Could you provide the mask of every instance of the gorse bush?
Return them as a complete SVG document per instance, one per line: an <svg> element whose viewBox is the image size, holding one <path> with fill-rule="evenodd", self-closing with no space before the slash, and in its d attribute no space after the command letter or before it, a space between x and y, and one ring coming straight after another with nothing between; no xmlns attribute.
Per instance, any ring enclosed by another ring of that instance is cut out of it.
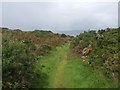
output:
<svg viewBox="0 0 120 90"><path fill-rule="evenodd" d="M3 62L2 66L3 70L2 71L3 75L2 79L3 77L3 88L26 88L30 87L30 86L31 82L30 84L32 78L34 78L35 72L34 73L34 68L35 56L32 54L30 52L25 44L21 42L15 42L13 41L5 42L5 44L3 40L3 46L2 51L3 49L2 58L2 64Z"/></svg>

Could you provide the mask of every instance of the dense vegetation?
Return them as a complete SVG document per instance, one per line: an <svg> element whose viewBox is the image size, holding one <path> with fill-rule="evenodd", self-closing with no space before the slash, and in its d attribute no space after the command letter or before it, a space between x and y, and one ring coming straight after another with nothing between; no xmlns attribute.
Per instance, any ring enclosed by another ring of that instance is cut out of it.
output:
<svg viewBox="0 0 120 90"><path fill-rule="evenodd" d="M36 30L34 31L24 32L18 29L14 30L11 30L7 28L0 28L0 30L2 34L2 69L3 67L2 74L2 80L3 78L2 87L5 88L28 88L32 87L33 80L38 77L43 81L40 81L43 82L44 82L43 77L41 77L42 76L46 77L44 76L47 76L43 73L42 72L38 74L39 73L35 72L35 64L38 58L38 56L42 56L48 54L51 50L57 46L62 44L70 40L71 38L67 36L65 37L63 37L59 34L54 34L53 32L49 31ZM41 85L42 88L42 82Z"/></svg>
<svg viewBox="0 0 120 90"><path fill-rule="evenodd" d="M119 43L120 41L118 33L120 30L120 28L116 29L112 29L108 28L104 30L92 31L93 30L86 32L81 33L74 38L71 36L63 34L54 33L50 31L41 30L27 31L21 31L20 29L12 30L11 30L7 28L0 28L0 36L2 33L2 80L2 87L5 88L44 88L48 87L55 88L53 87L67 88L90 87L88 88L95 87L93 88L100 87L117 87L116 81L117 83L119 79L120 68L119 51ZM77 57L72 57L75 56ZM114 80L115 82L112 81Z"/></svg>
<svg viewBox="0 0 120 90"><path fill-rule="evenodd" d="M104 30L92 31L90 31L81 33L74 38L75 39L71 42L71 46L70 46L73 53L76 54L76 55L81 57L83 62L89 65L94 68L98 69L102 69L104 73L107 77L111 77L116 81L118 82L118 79L120 71L120 61L118 55L119 54L118 43L120 40L118 36L118 31L119 33L120 28L116 29L112 29L108 28Z"/></svg>

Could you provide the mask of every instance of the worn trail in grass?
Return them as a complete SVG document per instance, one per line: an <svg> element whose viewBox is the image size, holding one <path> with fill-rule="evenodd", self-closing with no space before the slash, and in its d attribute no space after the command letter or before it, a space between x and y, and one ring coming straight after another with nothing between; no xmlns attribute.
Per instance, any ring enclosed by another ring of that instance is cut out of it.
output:
<svg viewBox="0 0 120 90"><path fill-rule="evenodd" d="M62 75L63 77L64 71L63 73L66 63L67 65L67 56L66 52L63 58L62 58L60 63L57 65L60 66L55 68L57 68L55 73L53 86L56 87L60 88L61 87L65 87L63 86L64 84L63 80L64 82Z"/></svg>
<svg viewBox="0 0 120 90"><path fill-rule="evenodd" d="M69 44L66 44L56 48L56 50L54 50L49 54L46 56L41 57L39 61L38 61L36 65L36 69L39 71L40 70L48 76L47 81L48 84L45 84L45 86L43 81L43 84L46 89L47 88L94 88L105 87L103 88L112 87L117 87L117 85L110 79L104 76L101 70L99 70L93 69L93 68L83 64L80 58L74 58L69 55ZM39 83L41 83L41 81L36 82ZM37 87L39 87L39 84L37 84Z"/></svg>

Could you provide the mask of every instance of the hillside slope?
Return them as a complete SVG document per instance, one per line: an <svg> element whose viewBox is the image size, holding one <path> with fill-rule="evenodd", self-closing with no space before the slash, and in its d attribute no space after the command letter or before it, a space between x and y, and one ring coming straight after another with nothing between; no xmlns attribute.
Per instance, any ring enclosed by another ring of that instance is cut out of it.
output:
<svg viewBox="0 0 120 90"><path fill-rule="evenodd" d="M104 30L98 30L98 32L94 31L90 31L81 33L72 41L71 45L71 49L72 53L80 57L81 59L82 57L82 61L88 65L95 68L102 69L105 74L107 77L111 77L117 82L119 81L120 65L120 60L118 56L119 54L119 43L120 39L118 33L119 35L120 28L116 29L112 29L108 28Z"/></svg>

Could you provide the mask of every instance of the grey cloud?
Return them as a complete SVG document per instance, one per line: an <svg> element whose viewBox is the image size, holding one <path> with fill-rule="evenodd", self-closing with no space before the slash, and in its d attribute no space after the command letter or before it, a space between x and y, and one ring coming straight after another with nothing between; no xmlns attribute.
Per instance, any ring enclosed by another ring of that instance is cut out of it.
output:
<svg viewBox="0 0 120 90"><path fill-rule="evenodd" d="M46 2L40 2L36 3L32 2L21 2L17 3L13 2L15 3L3 3L2 15L3 15L2 19L3 23L3 26L11 28L20 28L24 30L44 29L48 29L56 31L65 30L86 30L92 28L101 29L99 28L113 27L117 27L118 14L117 9L117 3L115 2L102 3L98 2L94 3L84 3L86 2L78 3L64 3Z"/></svg>

